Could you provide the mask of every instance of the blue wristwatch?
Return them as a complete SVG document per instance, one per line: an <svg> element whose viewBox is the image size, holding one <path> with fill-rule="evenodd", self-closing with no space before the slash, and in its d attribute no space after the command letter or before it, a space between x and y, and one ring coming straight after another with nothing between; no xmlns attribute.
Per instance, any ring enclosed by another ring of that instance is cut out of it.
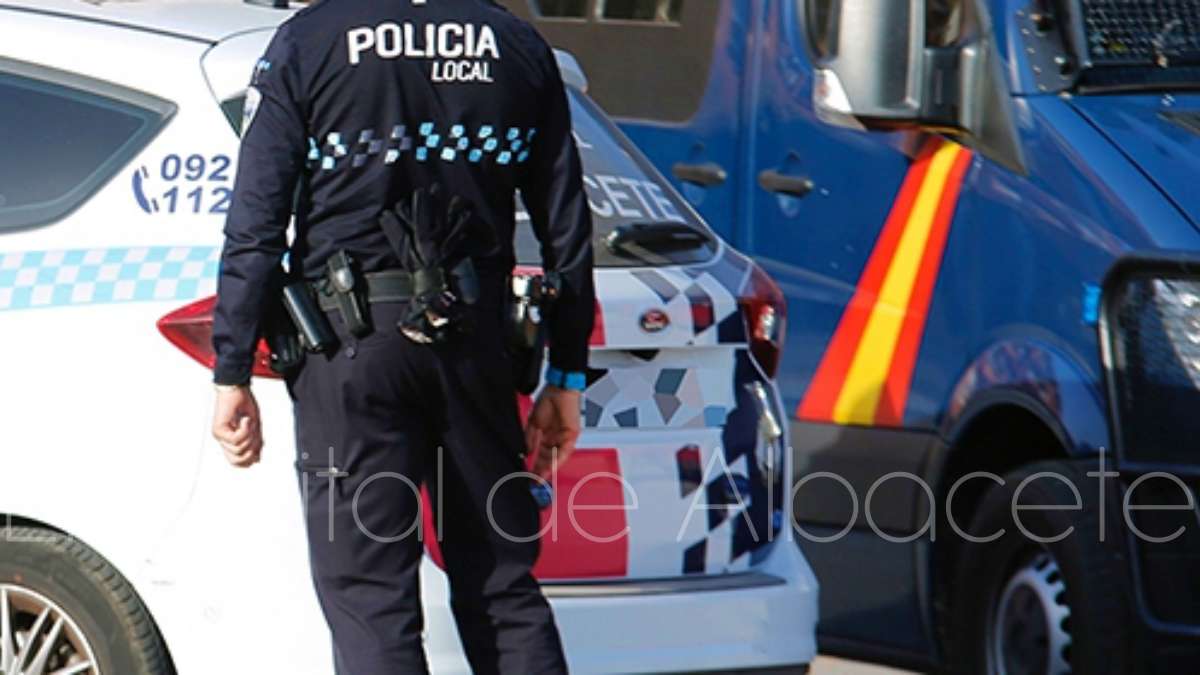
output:
<svg viewBox="0 0 1200 675"><path fill-rule="evenodd" d="M546 384L564 389L581 392L587 389L586 375L582 372L565 372L557 368L551 366L546 369L545 378Z"/></svg>

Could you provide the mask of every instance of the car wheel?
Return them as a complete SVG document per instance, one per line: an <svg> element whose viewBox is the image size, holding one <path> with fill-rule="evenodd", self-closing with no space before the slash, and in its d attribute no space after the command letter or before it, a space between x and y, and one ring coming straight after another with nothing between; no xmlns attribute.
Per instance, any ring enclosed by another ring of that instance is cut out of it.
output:
<svg viewBox="0 0 1200 675"><path fill-rule="evenodd" d="M1130 672L1127 621L1129 602L1120 538L1110 516L1104 542L1100 536L1101 507L1097 479L1085 476L1088 469L1066 461L1038 463L1004 476L1004 483L989 488L966 531L974 537L989 538L1004 530L1004 534L987 543L963 542L959 549L950 598L947 657L950 672L1007 675L1123 674ZM1074 527L1071 534L1057 541L1040 542L1024 534L1014 520L1014 497L1023 481L1041 472L1064 477L1070 484L1053 477L1038 477L1020 491L1020 506L1082 505L1077 509L1019 511L1021 525L1041 539L1052 539ZM1106 500L1120 500L1110 483Z"/></svg>
<svg viewBox="0 0 1200 675"><path fill-rule="evenodd" d="M20 527L0 531L0 673L27 675L167 675L172 672L166 650L151 617L129 583L100 554L71 537L45 529Z"/></svg>

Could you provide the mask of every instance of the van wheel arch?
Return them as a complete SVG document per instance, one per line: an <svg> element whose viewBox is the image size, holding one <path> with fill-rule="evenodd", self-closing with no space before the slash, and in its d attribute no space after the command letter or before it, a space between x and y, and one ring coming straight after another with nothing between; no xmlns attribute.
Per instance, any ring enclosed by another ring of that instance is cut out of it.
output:
<svg viewBox="0 0 1200 675"><path fill-rule="evenodd" d="M1039 461L1027 464L1003 476L1003 484L990 484L966 531L980 538L974 543L963 542L949 582L953 585L944 622L944 658L947 673L1001 673L1028 666L1049 671L1123 675L1136 670L1135 645L1128 630L1133 610L1128 585L1124 540L1110 501L1093 484L1089 459ZM1020 516L1011 509L1019 497L1026 505L1075 504L1067 510L1034 509ZM1058 480L1034 480L1044 475L1056 476ZM1111 480L1106 489L1118 489Z"/></svg>
<svg viewBox="0 0 1200 675"><path fill-rule="evenodd" d="M946 506L951 488L965 475L982 471L1002 476L1036 462L1070 459L1069 444L1065 433L1048 411L1042 410L1040 403L1019 393L1012 393L975 403L948 437L948 449L937 477L937 537L929 564L931 599L936 631L943 652L948 639L946 630L953 572L957 565L960 541L950 527ZM954 495L953 511L956 524L963 530L967 528L992 482L985 480L976 480L964 484Z"/></svg>

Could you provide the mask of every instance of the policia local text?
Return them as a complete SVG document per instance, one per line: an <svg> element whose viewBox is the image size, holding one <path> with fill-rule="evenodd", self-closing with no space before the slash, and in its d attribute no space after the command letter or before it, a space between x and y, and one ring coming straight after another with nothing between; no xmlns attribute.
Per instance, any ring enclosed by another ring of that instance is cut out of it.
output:
<svg viewBox="0 0 1200 675"><path fill-rule="evenodd" d="M347 31L347 45L350 65L355 66L361 63L364 54L373 51L380 59L436 59L432 66L431 80L435 82L474 82L489 83L493 82L489 60L500 60L500 55L495 34L490 26L450 22L438 24L428 23L421 26L410 23L385 22L373 27L359 27Z"/></svg>

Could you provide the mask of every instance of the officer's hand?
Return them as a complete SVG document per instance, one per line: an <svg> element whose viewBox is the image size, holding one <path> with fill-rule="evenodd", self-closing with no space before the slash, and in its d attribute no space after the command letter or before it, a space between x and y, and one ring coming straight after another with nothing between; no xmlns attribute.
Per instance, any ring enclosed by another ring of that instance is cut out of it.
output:
<svg viewBox="0 0 1200 675"><path fill-rule="evenodd" d="M581 430L581 393L554 387L546 387L540 395L530 416L526 429L526 439L528 450L536 458L531 472L546 478L573 453Z"/></svg>
<svg viewBox="0 0 1200 675"><path fill-rule="evenodd" d="M220 444L228 461L235 467L244 468L251 466L259 461L263 444L259 409L254 396L248 386L240 387L218 387L213 426L213 436Z"/></svg>

